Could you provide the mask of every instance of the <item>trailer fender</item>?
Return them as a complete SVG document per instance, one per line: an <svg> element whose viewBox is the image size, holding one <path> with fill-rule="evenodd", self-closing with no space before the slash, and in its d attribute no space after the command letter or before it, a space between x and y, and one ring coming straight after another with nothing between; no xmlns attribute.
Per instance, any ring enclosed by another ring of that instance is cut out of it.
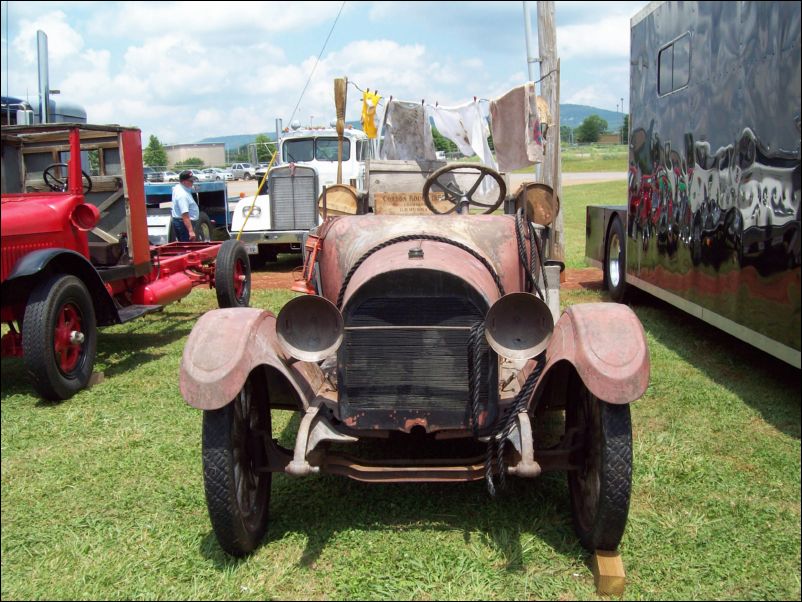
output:
<svg viewBox="0 0 802 602"><path fill-rule="evenodd" d="M547 362L538 389L548 383L548 372L561 362L566 361L573 365L582 381L592 394L604 401L615 404L625 404L636 400L644 394L648 386L650 373L650 362L644 330L638 318L628 306L615 303L576 304L565 310L555 326L553 334L546 352Z"/></svg>
<svg viewBox="0 0 802 602"><path fill-rule="evenodd" d="M189 336L183 353L180 370L180 390L186 402L193 407L203 410L214 410L225 406L239 393L251 371L260 366L266 366L271 406L305 411L325 381L323 374L317 363L296 362L284 353L277 340L275 329L276 320L273 313L255 308L228 308L209 311L198 320Z"/></svg>
<svg viewBox="0 0 802 602"><path fill-rule="evenodd" d="M119 315L112 297L94 266L81 254L69 249L61 248L50 248L30 252L20 259L2 286L2 295L4 303L24 302L29 292L33 289L35 282L41 275L58 274L74 275L83 281L87 288L93 301L98 326L106 326L120 323Z"/></svg>

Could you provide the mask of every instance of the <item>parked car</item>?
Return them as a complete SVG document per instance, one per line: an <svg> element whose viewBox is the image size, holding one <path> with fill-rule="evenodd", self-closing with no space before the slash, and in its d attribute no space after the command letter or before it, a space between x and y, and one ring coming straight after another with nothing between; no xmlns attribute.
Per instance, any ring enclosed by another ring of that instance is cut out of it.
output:
<svg viewBox="0 0 802 602"><path fill-rule="evenodd" d="M153 168L145 166L143 169L144 181L150 181L149 177L157 171L153 169Z"/></svg>
<svg viewBox="0 0 802 602"><path fill-rule="evenodd" d="M200 169L189 169L193 176L193 181L210 181L209 175Z"/></svg>
<svg viewBox="0 0 802 602"><path fill-rule="evenodd" d="M629 403L643 396L649 382L649 355L642 325L628 306L614 303L573 304L560 315L559 290L560 264L542 256L543 229L532 225L525 200L509 199L500 173L478 164L451 164L436 170L399 206L399 190L410 190L409 162L382 161L382 172L371 173L368 196L345 203L348 187L340 186L337 206L353 211L329 217L306 237L303 275L292 289L307 293L291 300L278 313L246 308L208 311L195 325L184 348L179 383L185 401L203 411L202 458L208 511L219 545L230 554L240 557L253 552L266 532L271 510L292 503L289 498L270 505L272 472L308 479L325 472L369 483L486 481L491 494L513 477L531 479L547 471L567 471L569 505L580 543L589 550L615 550L626 526L631 487L632 443ZM286 448L271 430L271 409L293 410L300 415L293 443ZM478 199L479 178L458 172L471 169L493 178L498 198ZM350 503L347 494L336 501L346 509ZM318 481L315 491L325 489L330 481ZM492 214L503 205L508 214Z"/></svg>
<svg viewBox="0 0 802 602"><path fill-rule="evenodd" d="M151 182L163 182L167 181L166 178L166 171L153 171L146 176L146 181Z"/></svg>
<svg viewBox="0 0 802 602"><path fill-rule="evenodd" d="M233 174L230 170L225 170L220 168L213 167L202 170L207 175L209 180L214 181L229 181L234 179Z"/></svg>
<svg viewBox="0 0 802 602"><path fill-rule="evenodd" d="M164 181L169 182L178 182L179 180L179 175L177 172L171 171L167 171L165 172L164 173Z"/></svg>
<svg viewBox="0 0 802 602"><path fill-rule="evenodd" d="M234 179L242 179L249 180L253 178L256 170L254 166L249 163L234 163L231 167L231 171L233 175Z"/></svg>

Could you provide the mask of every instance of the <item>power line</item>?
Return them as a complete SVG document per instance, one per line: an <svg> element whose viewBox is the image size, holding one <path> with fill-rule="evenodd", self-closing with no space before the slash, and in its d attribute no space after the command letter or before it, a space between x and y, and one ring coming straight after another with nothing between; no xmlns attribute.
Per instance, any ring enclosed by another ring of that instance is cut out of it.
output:
<svg viewBox="0 0 802 602"><path fill-rule="evenodd" d="M346 3L346 0L343 0L339 11L317 58L315 64L303 89L293 112L290 118L288 125L291 125L293 119L299 107L300 103L311 80L321 57L331 36Z"/></svg>

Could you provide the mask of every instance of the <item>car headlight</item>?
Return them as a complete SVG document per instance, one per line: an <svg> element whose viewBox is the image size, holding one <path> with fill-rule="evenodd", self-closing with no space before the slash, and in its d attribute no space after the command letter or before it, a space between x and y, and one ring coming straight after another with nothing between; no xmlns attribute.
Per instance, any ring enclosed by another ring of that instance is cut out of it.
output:
<svg viewBox="0 0 802 602"><path fill-rule="evenodd" d="M260 217L261 213L261 208L258 206L253 206L253 210L250 214L251 217L256 218ZM242 216L246 218L248 217L251 208L251 204L245 204L242 209Z"/></svg>

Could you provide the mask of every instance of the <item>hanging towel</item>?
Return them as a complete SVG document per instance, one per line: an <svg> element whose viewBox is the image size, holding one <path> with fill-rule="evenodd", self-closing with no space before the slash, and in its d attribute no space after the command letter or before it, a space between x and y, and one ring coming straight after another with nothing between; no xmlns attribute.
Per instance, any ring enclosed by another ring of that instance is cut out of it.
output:
<svg viewBox="0 0 802 602"><path fill-rule="evenodd" d="M391 100L386 106L383 130L383 138L380 149L380 158L391 160L436 160L435 151L430 124L424 107L418 103Z"/></svg>
<svg viewBox="0 0 802 602"><path fill-rule="evenodd" d="M363 102L361 119L363 130L369 139L375 139L377 136L377 129L375 121L376 110L381 97L379 94L368 91L363 93Z"/></svg>
<svg viewBox="0 0 802 602"><path fill-rule="evenodd" d="M496 161L492 154L488 143L489 129L478 102L474 101L466 104L454 107L429 107L429 113L437 129L442 135L455 143L462 154L466 156L478 155L482 163L494 169L497 168Z"/></svg>
<svg viewBox="0 0 802 602"><path fill-rule="evenodd" d="M491 126L498 165L501 171L510 171L533 165L543 161L543 149L534 83L529 81L527 84L517 87L490 103Z"/></svg>

